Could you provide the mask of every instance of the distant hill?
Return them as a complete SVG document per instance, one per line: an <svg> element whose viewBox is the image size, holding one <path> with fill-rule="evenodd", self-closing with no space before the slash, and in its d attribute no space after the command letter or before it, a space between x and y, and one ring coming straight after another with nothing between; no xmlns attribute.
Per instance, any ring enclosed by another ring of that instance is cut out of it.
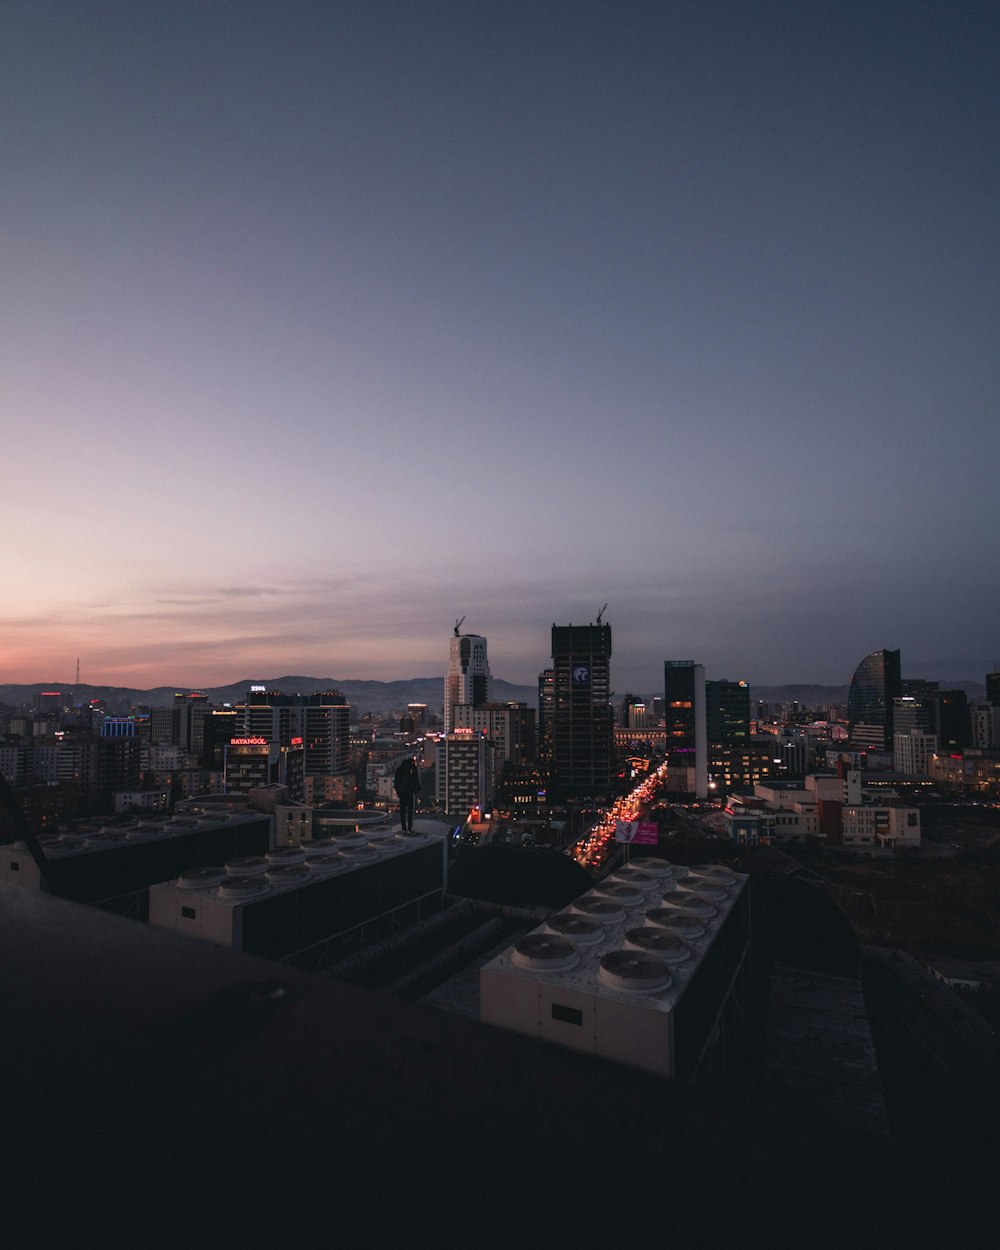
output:
<svg viewBox="0 0 1000 1250"><path fill-rule="evenodd" d="M264 685L267 689L292 694L303 694L332 689L341 691L358 714L384 712L403 707L408 703L426 703L431 711L440 711L443 703L443 676L386 682L287 675L276 678L250 678L224 686L201 688L213 703L236 703L244 699L251 685ZM95 698L103 698L111 711L124 713L137 704L153 707L169 706L176 692L191 689L183 684L144 690L134 688L51 682L0 685L0 703L10 706L32 705L38 692L44 690L62 690L68 704L79 704ZM831 705L846 705L849 687L845 685L788 684L775 686L751 686L751 708L759 701L777 705L797 701L801 706L822 708ZM494 677L494 696L497 701L519 701L537 707L537 690L535 686L516 685ZM957 680L940 682L941 689L965 689L971 702L985 700L985 686L981 683Z"/></svg>
<svg viewBox="0 0 1000 1250"><path fill-rule="evenodd" d="M291 694L304 694L333 689L340 690L357 713L390 711L410 703L426 703L431 711L440 711L443 703L443 677L420 678L391 682L342 680L330 677L285 676L276 678L251 678L224 686L199 688L215 703L242 702L252 684ZM110 710L123 712L136 705L159 707L171 705L176 692L190 690L186 685L165 686L147 690L97 685L43 682L23 685L0 685L0 703L15 707L32 704L37 693L44 690L62 690L68 704L75 705L94 699L104 699ZM494 698L498 701L522 701L534 707L537 703L537 689L532 686L520 686L494 677Z"/></svg>

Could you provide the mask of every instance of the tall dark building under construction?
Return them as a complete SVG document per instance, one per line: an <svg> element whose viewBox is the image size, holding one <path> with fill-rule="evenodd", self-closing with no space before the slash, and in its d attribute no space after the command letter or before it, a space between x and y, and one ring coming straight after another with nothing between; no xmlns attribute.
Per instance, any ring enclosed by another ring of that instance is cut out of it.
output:
<svg viewBox="0 0 1000 1250"><path fill-rule="evenodd" d="M609 625L599 623L582 626L552 626L553 691L552 708L552 784L557 796L567 798L607 794L611 786L614 760L614 721L610 698L611 629Z"/></svg>

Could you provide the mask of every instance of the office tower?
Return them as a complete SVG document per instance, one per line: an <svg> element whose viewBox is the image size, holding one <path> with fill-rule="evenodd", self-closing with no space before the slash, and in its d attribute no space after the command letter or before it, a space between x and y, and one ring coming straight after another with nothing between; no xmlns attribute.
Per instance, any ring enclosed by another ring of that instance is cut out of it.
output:
<svg viewBox="0 0 1000 1250"><path fill-rule="evenodd" d="M970 732L971 744L975 749L991 751L1000 746L1000 706L988 702L970 705Z"/></svg>
<svg viewBox="0 0 1000 1250"><path fill-rule="evenodd" d="M552 761L552 742L555 682L553 669L549 668L540 673L538 679L538 750L540 758L544 761Z"/></svg>
<svg viewBox="0 0 1000 1250"><path fill-rule="evenodd" d="M493 765L494 750L483 734L464 727L448 734L438 740L436 771L436 797L448 815L465 818L474 807L486 812L492 804L494 779Z"/></svg>
<svg viewBox="0 0 1000 1250"><path fill-rule="evenodd" d="M557 794L566 798L608 794L611 784L613 768L614 720L610 697L610 659L612 650L610 625L598 623L585 626L552 626L552 651L554 680L553 703L553 748L552 781Z"/></svg>
<svg viewBox="0 0 1000 1250"><path fill-rule="evenodd" d="M262 737L270 743L289 745L292 738L301 736L301 697L268 690L263 686L250 686L244 705L237 706L242 718L241 737Z"/></svg>
<svg viewBox="0 0 1000 1250"><path fill-rule="evenodd" d="M698 798L708 797L707 758L707 726L704 667L690 660L680 661L666 661L664 667L664 699L667 748L671 765L686 765L692 772L689 787Z"/></svg>
<svg viewBox="0 0 1000 1250"><path fill-rule="evenodd" d="M745 680L733 681L723 679L706 681L705 686L707 726L707 741L714 745L740 745L748 742L750 737L750 696L749 685Z"/></svg>
<svg viewBox="0 0 1000 1250"><path fill-rule="evenodd" d="M935 733L937 720L936 696L904 694L892 700L894 736L901 733L908 734L914 730L926 733Z"/></svg>
<svg viewBox="0 0 1000 1250"><path fill-rule="evenodd" d="M302 710L301 733L305 748L305 773L312 776L329 775L346 772L350 767L350 708L340 691L326 691L309 695Z"/></svg>
<svg viewBox="0 0 1000 1250"><path fill-rule="evenodd" d="M459 633L459 625L456 625L450 643L448 671L444 683L444 733L450 733L453 727L452 708L459 703L479 706L491 700L491 680L487 657L487 640L483 636Z"/></svg>
<svg viewBox="0 0 1000 1250"><path fill-rule="evenodd" d="M987 702L994 706L1000 706L1000 667L995 667L993 670L985 675L985 681L987 696Z"/></svg>
<svg viewBox="0 0 1000 1250"><path fill-rule="evenodd" d="M199 762L203 767L220 771L224 768L224 748L233 736L238 736L239 722L239 713L233 708L215 708L203 720L203 747Z"/></svg>
<svg viewBox="0 0 1000 1250"><path fill-rule="evenodd" d="M937 731L939 750L948 753L964 751L970 744L970 715L967 696L965 690L940 690L937 695Z"/></svg>
<svg viewBox="0 0 1000 1250"><path fill-rule="evenodd" d="M892 749L894 728L893 717L893 700L903 695L900 671L900 651L882 649L865 657L857 667L850 683L847 713L852 741L859 745L881 750Z"/></svg>
<svg viewBox="0 0 1000 1250"><path fill-rule="evenodd" d="M930 771L930 761L937 750L937 737L916 727L905 731L896 730L894 737L894 767L897 772L913 775L928 775Z"/></svg>
<svg viewBox="0 0 1000 1250"><path fill-rule="evenodd" d="M618 708L617 723L620 727L629 728L631 723L630 718L630 710L634 705L643 704L643 700L630 692L625 694Z"/></svg>
<svg viewBox="0 0 1000 1250"><path fill-rule="evenodd" d="M629 707L627 713L627 723L624 727L628 729L636 730L640 730L645 728L647 724L647 712L646 705L640 701L635 701Z"/></svg>
<svg viewBox="0 0 1000 1250"><path fill-rule="evenodd" d="M454 730L469 729L485 735L496 751L496 763L498 767L510 763L520 766L527 766L535 761L535 709L514 701L505 703L487 703L477 708L467 704L457 704L453 709Z"/></svg>

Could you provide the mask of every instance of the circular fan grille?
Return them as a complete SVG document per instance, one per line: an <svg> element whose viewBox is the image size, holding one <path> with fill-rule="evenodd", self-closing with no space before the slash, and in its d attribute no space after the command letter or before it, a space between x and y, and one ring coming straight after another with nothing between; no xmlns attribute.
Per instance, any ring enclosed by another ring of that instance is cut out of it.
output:
<svg viewBox="0 0 1000 1250"><path fill-rule="evenodd" d="M299 847L275 848L266 852L266 859L269 865L291 865L303 863L307 853Z"/></svg>
<svg viewBox="0 0 1000 1250"><path fill-rule="evenodd" d="M532 934L515 943L511 961L519 967L537 971L563 971L575 967L580 958L573 943L563 938L549 936L544 934Z"/></svg>
<svg viewBox="0 0 1000 1250"><path fill-rule="evenodd" d="M607 925L613 925L624 919L624 909L617 903L607 899L584 898L578 900L572 904L572 910Z"/></svg>
<svg viewBox="0 0 1000 1250"><path fill-rule="evenodd" d="M675 866L667 861L653 858L645 858L641 860L641 868L634 869L658 877L671 877L675 875L676 871Z"/></svg>
<svg viewBox="0 0 1000 1250"><path fill-rule="evenodd" d="M206 866L185 871L177 878L177 885L184 889L200 889L217 886L223 882L227 875L226 869L222 867Z"/></svg>
<svg viewBox="0 0 1000 1250"><path fill-rule="evenodd" d="M270 887L266 879L259 876L228 876L219 884L218 893L220 898L235 901L241 901L260 896L269 892Z"/></svg>
<svg viewBox="0 0 1000 1250"><path fill-rule="evenodd" d="M304 858L302 863L274 866L269 869L266 876L269 883L278 886L298 885L310 879L311 874L309 868L305 865Z"/></svg>
<svg viewBox="0 0 1000 1250"><path fill-rule="evenodd" d="M557 913L546 920L546 928L551 932L570 939L577 945L593 945L601 942L604 937L604 930L601 924L583 916L569 913Z"/></svg>
<svg viewBox="0 0 1000 1250"><path fill-rule="evenodd" d="M671 965L683 963L691 958L691 950L680 936L665 929L652 927L640 927L628 931L625 936L627 947L652 954Z"/></svg>
<svg viewBox="0 0 1000 1250"><path fill-rule="evenodd" d="M705 879L699 880L689 877L676 883L676 894L685 896L689 894L694 894L717 902L725 899L727 894L726 888Z"/></svg>
<svg viewBox="0 0 1000 1250"><path fill-rule="evenodd" d="M646 913L647 920L659 928L667 929L689 939L698 937L705 933L706 927L701 918L693 914L674 907L669 908L661 907Z"/></svg>
<svg viewBox="0 0 1000 1250"><path fill-rule="evenodd" d="M598 978L604 985L621 990L644 993L652 993L664 990L672 984L672 978L666 964L658 958L622 950L606 953L600 960Z"/></svg>
<svg viewBox="0 0 1000 1250"><path fill-rule="evenodd" d="M242 857L227 861L226 866L227 872L234 876L244 877L253 876L261 876L267 871L268 861L263 857Z"/></svg>
<svg viewBox="0 0 1000 1250"><path fill-rule="evenodd" d="M632 906L642 901L643 893L637 886L610 882L606 882L594 888L594 894L602 897L611 899L625 906Z"/></svg>

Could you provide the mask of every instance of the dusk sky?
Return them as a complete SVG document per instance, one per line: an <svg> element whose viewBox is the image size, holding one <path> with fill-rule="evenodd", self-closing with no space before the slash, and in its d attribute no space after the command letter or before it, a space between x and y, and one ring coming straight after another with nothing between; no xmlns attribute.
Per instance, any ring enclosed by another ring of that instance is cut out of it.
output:
<svg viewBox="0 0 1000 1250"><path fill-rule="evenodd" d="M615 690L656 691L665 658L700 660L711 677L843 684L866 652L900 646L904 676L977 680L1000 659L1000 72L1000 8L994 3L444 2L6 2L0 24L0 410L5 510L0 682L72 681L125 685L206 685L290 673L387 680L444 673L452 624L487 636L494 675L529 683L548 662L551 623L587 623L608 603Z"/></svg>

